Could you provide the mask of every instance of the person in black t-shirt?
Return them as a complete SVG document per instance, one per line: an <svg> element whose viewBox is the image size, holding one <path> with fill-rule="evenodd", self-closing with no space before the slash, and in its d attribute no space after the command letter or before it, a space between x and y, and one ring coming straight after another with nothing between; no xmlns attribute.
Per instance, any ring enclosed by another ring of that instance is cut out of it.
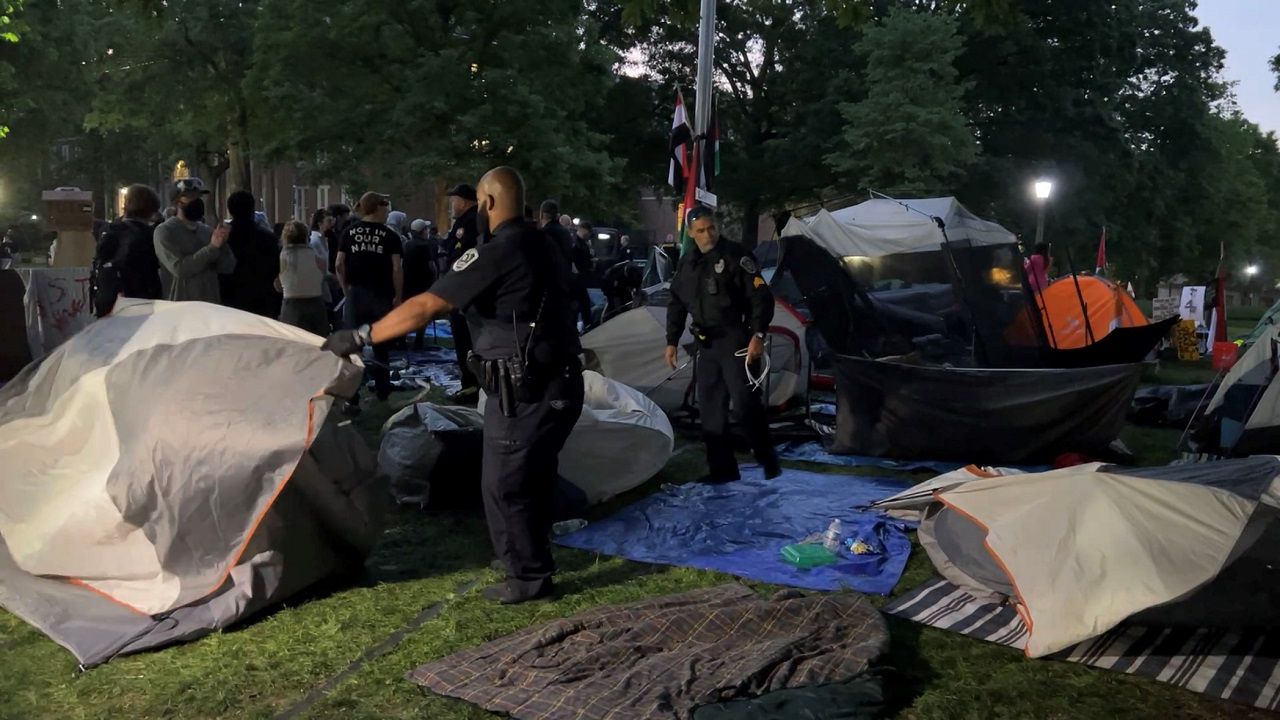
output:
<svg viewBox="0 0 1280 720"><path fill-rule="evenodd" d="M463 253L429 291L415 296L375 324L332 333L322 347L343 358L357 353L370 342L386 343L460 307L476 327L475 346L489 396L485 406L482 475L482 492L492 545L507 575L505 582L485 589L481 596L506 605L550 596L554 590L552 578L555 569L550 540L553 489L557 478L559 455L582 410L584 389L579 354L581 348L571 315L569 258L551 236L523 219L524 182L513 168L499 166L485 175L479 184L480 219L493 240Z"/></svg>
<svg viewBox="0 0 1280 720"><path fill-rule="evenodd" d="M336 273L345 295L343 315L345 324L352 328L377 321L403 300L402 241L400 235L384 224L390 211L390 202L386 195L367 191L359 200L356 210L362 219L348 225L341 237L335 264ZM391 392L389 370L389 346L380 343L373 346L376 364L369 368L376 385L378 399L385 400ZM357 400L346 408L353 413L358 406Z"/></svg>

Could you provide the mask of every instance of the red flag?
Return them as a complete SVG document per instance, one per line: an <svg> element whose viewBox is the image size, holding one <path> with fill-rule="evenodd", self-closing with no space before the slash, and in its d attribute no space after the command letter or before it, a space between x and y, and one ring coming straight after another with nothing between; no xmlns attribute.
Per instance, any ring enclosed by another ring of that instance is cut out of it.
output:
<svg viewBox="0 0 1280 720"><path fill-rule="evenodd" d="M684 200L681 210L681 217L677 219L681 229L681 254L687 252L692 246L693 242L688 233L688 228L684 218L696 206L697 200L698 177L696 173L690 172L687 177ZM692 155L690 166L694 168L699 167L701 143L693 142Z"/></svg>
<svg viewBox="0 0 1280 720"><path fill-rule="evenodd" d="M1106 229L1104 224L1102 230L1097 253L1095 274L1103 277L1106 266Z"/></svg>

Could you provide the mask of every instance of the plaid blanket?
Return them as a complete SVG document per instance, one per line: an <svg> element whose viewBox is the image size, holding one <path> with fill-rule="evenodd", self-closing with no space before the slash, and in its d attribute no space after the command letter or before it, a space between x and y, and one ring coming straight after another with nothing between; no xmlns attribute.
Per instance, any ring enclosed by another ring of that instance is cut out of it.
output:
<svg viewBox="0 0 1280 720"><path fill-rule="evenodd" d="M1051 658L1154 679L1206 695L1274 710L1280 707L1280 635L1260 629L1231 630L1175 626L1164 627L1123 624L1097 637L1055 654ZM883 611L909 620L1019 649L1025 646L1027 633L1021 618L1010 604L984 601L937 577L891 602Z"/></svg>
<svg viewBox="0 0 1280 720"><path fill-rule="evenodd" d="M604 607L538 627L531 628L417 668L408 678L428 689L523 719L623 720L630 718L690 718L696 707L783 689L848 680L862 673L888 647L887 627L878 612L862 596L845 593L806 596L791 589L763 599L742 585L726 585L619 606Z"/></svg>

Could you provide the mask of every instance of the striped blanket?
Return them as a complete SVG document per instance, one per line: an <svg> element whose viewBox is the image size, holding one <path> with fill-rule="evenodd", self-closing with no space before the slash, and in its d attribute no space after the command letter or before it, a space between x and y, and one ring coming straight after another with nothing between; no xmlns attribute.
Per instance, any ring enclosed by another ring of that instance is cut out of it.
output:
<svg viewBox="0 0 1280 720"><path fill-rule="evenodd" d="M1094 639L1055 654L1051 658L1151 678L1206 695L1273 710L1280 708L1280 633L1256 630L1122 625ZM1025 646L1027 631L1013 606L981 600L937 577L886 605L883 612L919 623L1019 649Z"/></svg>

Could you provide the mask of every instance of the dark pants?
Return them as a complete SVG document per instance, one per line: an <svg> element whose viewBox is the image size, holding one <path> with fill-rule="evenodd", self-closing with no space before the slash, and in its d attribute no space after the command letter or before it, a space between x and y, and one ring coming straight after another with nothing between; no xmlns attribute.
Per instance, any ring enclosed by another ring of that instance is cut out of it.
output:
<svg viewBox="0 0 1280 720"><path fill-rule="evenodd" d="M748 341L743 334L731 333L711 340L709 346L700 348L696 368L696 384L710 477L714 480L723 481L739 479L739 473L734 451L734 441L730 428L730 402L739 416L756 459L767 471L777 467L778 458L770 437L765 410L758 391L750 391L743 357L735 356L736 352L746 348Z"/></svg>
<svg viewBox="0 0 1280 720"><path fill-rule="evenodd" d="M462 388L478 388L478 380L468 367L467 358L468 353L473 349L473 343L465 317L461 312L455 311L450 314L450 323L457 360L459 365Z"/></svg>
<svg viewBox="0 0 1280 720"><path fill-rule="evenodd" d="M285 298L282 303L279 319L280 321L318 335L323 336L328 333L328 311L324 301L320 296L311 298Z"/></svg>
<svg viewBox="0 0 1280 720"><path fill-rule="evenodd" d="M484 421L484 449L481 487L491 540L495 553L505 566L510 584L519 592L532 594L541 590L554 572L550 536L553 514L553 503L558 473L558 456L582 411L584 390L581 372L575 366L552 378L541 402L517 404L514 418L503 415L496 397L490 397L485 406Z"/></svg>
<svg viewBox="0 0 1280 720"><path fill-rule="evenodd" d="M372 324L390 312L393 301L365 287L353 285L349 287L344 306L344 322L348 328L356 328L363 324ZM377 364L366 367L366 374L374 379L377 395L384 400L391 392L390 373L390 346L385 343L373 344L373 353Z"/></svg>
<svg viewBox="0 0 1280 720"><path fill-rule="evenodd" d="M591 298L585 280L580 278L574 282L573 291L576 297L575 303L577 305L584 331L592 326L593 320Z"/></svg>

